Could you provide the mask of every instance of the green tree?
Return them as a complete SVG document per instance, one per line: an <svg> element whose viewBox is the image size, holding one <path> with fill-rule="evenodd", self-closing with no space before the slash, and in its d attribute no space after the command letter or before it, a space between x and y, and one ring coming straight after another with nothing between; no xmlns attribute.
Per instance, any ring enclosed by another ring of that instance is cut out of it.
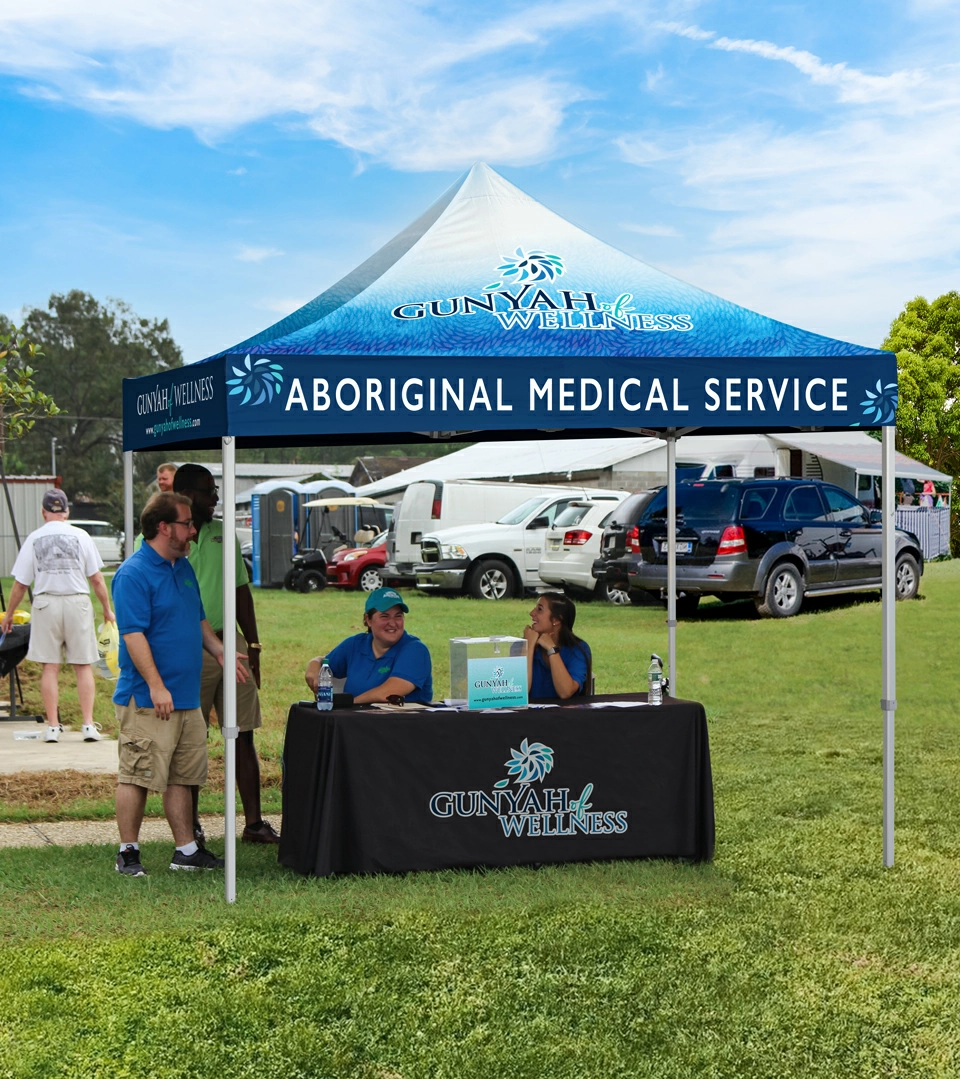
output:
<svg viewBox="0 0 960 1079"><path fill-rule="evenodd" d="M883 346L897 354L899 401L897 413L897 447L904 453L954 477L960 477L960 292L950 291L930 302L921 296L911 300L894 320ZM960 555L960 516L955 505L951 512L952 553Z"/></svg>
<svg viewBox="0 0 960 1079"><path fill-rule="evenodd" d="M49 471L51 438L56 437L58 470L69 498L96 501L116 524L122 520L122 379L154 374L182 365L182 352L170 334L167 320L151 320L137 316L123 301L112 300L102 303L80 289L51 296L46 309L31 309L23 319L22 330L43 349L34 377L39 390L55 395L63 413L40 424L16 446L18 469L29 473Z"/></svg>
<svg viewBox="0 0 960 1079"><path fill-rule="evenodd" d="M39 361L42 355L36 343L14 325L6 322L0 326L0 458L5 455L7 440L19 440L32 429L38 417L55 415L60 411L52 397L36 388L34 381L35 371L31 364Z"/></svg>

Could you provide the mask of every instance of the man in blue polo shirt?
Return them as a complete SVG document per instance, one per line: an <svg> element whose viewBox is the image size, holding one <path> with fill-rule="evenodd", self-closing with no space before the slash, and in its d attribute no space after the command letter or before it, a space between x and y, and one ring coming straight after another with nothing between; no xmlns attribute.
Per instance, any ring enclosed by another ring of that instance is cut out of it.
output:
<svg viewBox="0 0 960 1079"><path fill-rule="evenodd" d="M355 703L385 702L391 697L402 697L412 702L429 702L432 698L432 664L428 648L418 639L405 631L404 616L410 610L394 588L380 588L370 593L365 603L364 622L368 631L345 639L325 657L334 677L347 679L343 691L352 695ZM311 659L304 676L314 695L317 688L317 679L324 656Z"/></svg>
<svg viewBox="0 0 960 1079"><path fill-rule="evenodd" d="M224 863L194 840L191 786L205 783L207 772L206 727L200 709L200 683L203 648L223 663L224 647L205 618L196 577L187 557L191 540L195 535L190 500L183 495L162 492L150 498L141 516L142 546L118 569L113 582L113 598L121 640L119 655L120 673L113 699L120 728L116 812L121 844L114 868L124 875L144 876L138 841L148 790L160 793L176 846L169 868L188 870L223 868ZM238 657L236 678L243 682L247 675Z"/></svg>

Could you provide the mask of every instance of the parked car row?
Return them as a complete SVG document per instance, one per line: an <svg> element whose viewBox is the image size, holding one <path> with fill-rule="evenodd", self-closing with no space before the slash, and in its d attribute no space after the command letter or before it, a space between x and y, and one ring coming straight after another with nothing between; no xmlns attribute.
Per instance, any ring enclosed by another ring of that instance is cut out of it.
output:
<svg viewBox="0 0 960 1079"><path fill-rule="evenodd" d="M562 588L581 598L593 595L616 604L663 602L667 583L667 490L662 488L636 493L568 487L521 489L523 485L496 485L493 494L481 484L447 484L458 489L459 509L471 516L501 497L501 490L529 495L493 523L475 522L419 534L420 561L411 566L416 586L423 591L498 600L548 588ZM881 528L879 511L871 511L838 486L812 479L762 478L749 480L725 479L680 481L677 485L677 610L680 615L694 613L703 596L715 596L726 602L750 598L761 615L780 618L798 614L806 597L878 589L881 583ZM392 527L367 544L341 549L328 562L320 551L295 556L285 586L306 592L330 586L370 591L386 583L410 583L411 573L390 558L397 528L409 529L413 518L401 508ZM896 598L915 597L923 570L922 548L916 536L899 527L896 531ZM431 498L431 512L443 519L436 497ZM411 502L415 511L423 500L419 490ZM430 493L435 496L439 485L427 484Z"/></svg>

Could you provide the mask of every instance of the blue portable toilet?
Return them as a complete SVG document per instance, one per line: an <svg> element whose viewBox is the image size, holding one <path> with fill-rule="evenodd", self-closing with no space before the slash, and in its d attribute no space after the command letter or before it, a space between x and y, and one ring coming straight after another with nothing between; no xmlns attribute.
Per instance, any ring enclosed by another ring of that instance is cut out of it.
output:
<svg viewBox="0 0 960 1079"><path fill-rule="evenodd" d="M255 587L270 588L282 587L284 579L291 566L291 559L298 549L300 508L300 504L304 497L302 486L296 482L273 480L255 485L249 492L251 499L252 555L252 582Z"/></svg>

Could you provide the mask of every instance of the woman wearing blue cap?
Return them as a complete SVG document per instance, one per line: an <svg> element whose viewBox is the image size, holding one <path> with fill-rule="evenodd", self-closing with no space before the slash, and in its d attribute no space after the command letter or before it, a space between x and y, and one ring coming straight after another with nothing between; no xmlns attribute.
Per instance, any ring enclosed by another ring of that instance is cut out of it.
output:
<svg viewBox="0 0 960 1079"><path fill-rule="evenodd" d="M405 632L404 615L410 610L395 589L383 587L370 593L365 603L364 622L368 631L347 638L325 656L334 678L345 678L344 691L353 696L355 703L386 702L388 698L398 696L410 701L425 703L432 700L432 665L429 651L420 639ZM318 676L324 657L317 656L306 667L305 679L312 692L316 693Z"/></svg>

